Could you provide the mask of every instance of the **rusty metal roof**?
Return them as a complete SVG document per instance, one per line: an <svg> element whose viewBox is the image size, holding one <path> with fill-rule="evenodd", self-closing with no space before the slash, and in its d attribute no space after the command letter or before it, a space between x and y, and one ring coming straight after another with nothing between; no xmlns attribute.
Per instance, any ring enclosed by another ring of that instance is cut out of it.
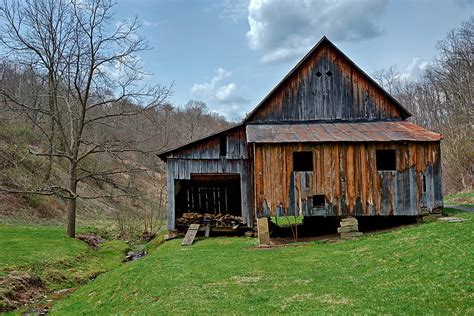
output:
<svg viewBox="0 0 474 316"><path fill-rule="evenodd" d="M281 124L254 124L246 126L247 143L281 143L304 142L379 142L402 141L438 141L442 139L442 135L425 129L415 124L405 121L379 121L375 122L330 123Z"/></svg>

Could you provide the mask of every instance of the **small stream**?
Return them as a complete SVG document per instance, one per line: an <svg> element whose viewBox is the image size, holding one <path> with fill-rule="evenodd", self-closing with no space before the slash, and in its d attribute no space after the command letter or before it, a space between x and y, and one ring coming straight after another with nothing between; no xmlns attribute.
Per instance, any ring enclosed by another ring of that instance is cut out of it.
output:
<svg viewBox="0 0 474 316"><path fill-rule="evenodd" d="M144 251L140 251L132 252L134 251L129 251L124 259L124 262L128 262L137 260L141 258L142 258L148 254L148 252L143 250Z"/></svg>

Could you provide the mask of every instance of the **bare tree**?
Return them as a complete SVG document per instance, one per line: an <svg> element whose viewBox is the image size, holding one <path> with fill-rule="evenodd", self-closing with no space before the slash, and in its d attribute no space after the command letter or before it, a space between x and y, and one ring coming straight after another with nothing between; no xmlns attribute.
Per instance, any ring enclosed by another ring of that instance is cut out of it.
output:
<svg viewBox="0 0 474 316"><path fill-rule="evenodd" d="M399 86L401 82L400 73L395 65L390 66L390 67L375 71L373 75L372 74L373 77L377 82L381 86L391 94L395 93L395 89Z"/></svg>
<svg viewBox="0 0 474 316"><path fill-rule="evenodd" d="M140 167L127 163L126 158L130 153L145 151L137 145L140 141L126 137L120 137L118 132L133 116L144 115L167 100L171 88L158 85L149 87L143 84L143 79L146 74L140 65L137 54L148 48L144 40L139 34L139 26L136 19L115 24L112 12L114 5L111 0L70 1L62 0L19 0L10 2L4 1L0 11L0 20L3 26L0 32L0 41L8 54L15 54L22 63L26 63L47 78L47 90L48 108L37 109L29 102L24 102L6 90L1 90L0 94L7 102L27 111L37 111L49 119L49 127L37 125L50 141L47 150L30 152L38 157L53 157L68 164L68 174L64 183L48 183L40 188L21 189L17 191L48 195L58 195L68 200L67 235L75 237L77 198L90 199L119 196L127 193L127 188L114 181L114 176L141 171ZM78 184L88 180L103 182L110 187L110 194L87 194L78 189ZM93 156L100 162L106 155L122 162L120 168L102 163L90 164ZM108 134L109 129L116 132Z"/></svg>
<svg viewBox="0 0 474 316"><path fill-rule="evenodd" d="M437 43L439 53L429 64L420 77L409 80L399 80L399 75L393 66L385 70L379 70L374 74L374 78L391 93L414 114L413 121L432 130L442 133L444 138L441 144L443 154L442 158L444 186L445 191L449 193L458 191L471 189L474 181L472 173L474 169L474 126L472 122L474 110L474 16L457 28L447 34L446 38Z"/></svg>

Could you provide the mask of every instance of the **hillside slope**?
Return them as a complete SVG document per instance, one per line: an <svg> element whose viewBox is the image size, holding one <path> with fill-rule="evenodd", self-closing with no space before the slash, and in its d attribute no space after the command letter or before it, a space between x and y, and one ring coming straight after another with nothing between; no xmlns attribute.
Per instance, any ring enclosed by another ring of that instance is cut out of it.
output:
<svg viewBox="0 0 474 316"><path fill-rule="evenodd" d="M77 218L80 225L99 225L105 221L108 226L112 224L122 229L131 228L146 230L155 222L160 220L164 206L164 178L162 174L148 169L148 170L137 175L133 180L135 185L140 193L140 199L125 198L88 200L79 200ZM40 186L43 182L46 159L36 157L28 152L41 146L41 139L39 132L23 125L10 125L6 124L0 127L0 185L12 189L34 188ZM7 223L17 222L24 223L35 223L58 224L65 223L66 213L66 200L53 196L49 196L0 192L0 222ZM97 195L106 194L108 188L103 184L92 181L88 181L81 185L81 191ZM63 182L67 170L65 165L56 160L53 164L51 182Z"/></svg>

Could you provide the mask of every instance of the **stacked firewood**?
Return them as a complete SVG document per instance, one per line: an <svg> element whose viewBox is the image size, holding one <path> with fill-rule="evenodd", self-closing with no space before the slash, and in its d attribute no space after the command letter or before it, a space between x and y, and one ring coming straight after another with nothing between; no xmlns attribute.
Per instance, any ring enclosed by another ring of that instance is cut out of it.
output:
<svg viewBox="0 0 474 316"><path fill-rule="evenodd" d="M179 225L184 225L188 226L192 224L205 224L209 223L213 226L220 227L232 227L236 229L242 224L242 217L236 216L229 214L211 214L189 213L183 213L182 217L178 218L175 222Z"/></svg>
<svg viewBox="0 0 474 316"><path fill-rule="evenodd" d="M359 232L357 219L353 217L348 217L350 218L345 218L341 219L340 226L337 230L338 233L340 233L342 238L351 238L358 237L362 235L362 232Z"/></svg>

